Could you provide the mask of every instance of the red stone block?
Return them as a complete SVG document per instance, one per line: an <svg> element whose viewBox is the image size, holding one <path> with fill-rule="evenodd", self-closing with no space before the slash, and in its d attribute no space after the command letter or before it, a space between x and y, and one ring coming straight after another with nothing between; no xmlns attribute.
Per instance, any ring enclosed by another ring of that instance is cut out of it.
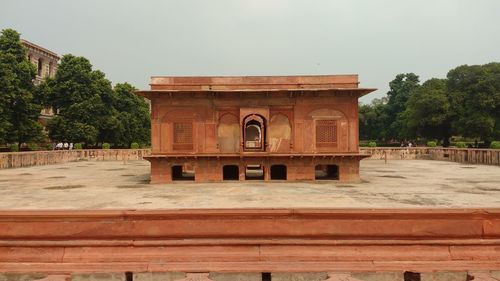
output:
<svg viewBox="0 0 500 281"><path fill-rule="evenodd" d="M450 254L447 246L395 245L388 245L374 246L370 245L358 246L311 245L305 245L301 246L295 245L290 245L286 246L261 246L261 259L267 261L371 261L375 260L380 261L416 261L420 260L427 261L437 261L450 260Z"/></svg>
<svg viewBox="0 0 500 281"><path fill-rule="evenodd" d="M61 262L63 258L64 248L60 247L0 247L0 263L5 262Z"/></svg>

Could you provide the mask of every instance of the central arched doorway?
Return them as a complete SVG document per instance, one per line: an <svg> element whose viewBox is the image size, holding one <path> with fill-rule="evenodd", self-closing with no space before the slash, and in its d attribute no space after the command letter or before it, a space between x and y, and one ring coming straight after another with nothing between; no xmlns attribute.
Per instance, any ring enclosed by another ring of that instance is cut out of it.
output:
<svg viewBox="0 0 500 281"><path fill-rule="evenodd" d="M250 115L244 118L243 137L244 138L243 142L245 150L254 151L265 151L265 121L263 117L259 115Z"/></svg>

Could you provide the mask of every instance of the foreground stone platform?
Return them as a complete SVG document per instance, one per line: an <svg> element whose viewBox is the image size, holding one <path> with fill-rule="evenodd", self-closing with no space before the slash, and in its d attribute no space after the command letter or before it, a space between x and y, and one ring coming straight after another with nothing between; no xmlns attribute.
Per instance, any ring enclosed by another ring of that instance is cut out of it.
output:
<svg viewBox="0 0 500 281"><path fill-rule="evenodd" d="M252 181L243 182L233 181L222 183L208 183L198 184L186 182L178 182L171 184L148 184L150 164L146 161L130 161L126 164L120 161L84 161L53 165L0 170L0 209L172 209L195 208L453 208L489 208L500 207L500 166L470 165L442 161L410 160L389 161L386 165L383 160L362 160L361 165L361 177L363 182L359 184L343 184L333 181L326 181L319 183L296 183Z"/></svg>
<svg viewBox="0 0 500 281"><path fill-rule="evenodd" d="M33 272L43 272L49 274L63 274L83 272L182 272L186 273L219 272L255 272L260 273L325 272L340 273L351 272L399 272L399 277L404 272L460 271L463 279L426 279L431 280L466 280L466 272L496 270L500 268L500 209L464 209L460 210L426 209L381 209L377 210L345 209L228 209L221 210L188 209L182 210L127 211L123 210L77 211L0 211L0 272L22 273ZM161 280L208 280L204 278L184 279L178 278ZM327 278L311 279L292 279L287 280L324 280ZM381 279L360 279L365 280L385 280Z"/></svg>
<svg viewBox="0 0 500 281"><path fill-rule="evenodd" d="M166 185L147 185L149 168L147 161L113 162L77 162L58 165L0 170L0 281L284 281L325 281L426 280L443 281L498 280L500 273L500 166L473 166L447 162L416 160L395 161L365 160L362 164L362 183L349 185L331 181L320 183L299 183L233 182L210 184L177 183Z"/></svg>

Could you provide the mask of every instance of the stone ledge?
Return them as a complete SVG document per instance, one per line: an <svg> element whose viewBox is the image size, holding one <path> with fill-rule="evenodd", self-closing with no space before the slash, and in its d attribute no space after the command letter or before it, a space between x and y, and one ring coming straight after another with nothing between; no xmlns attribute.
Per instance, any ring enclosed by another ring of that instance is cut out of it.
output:
<svg viewBox="0 0 500 281"><path fill-rule="evenodd" d="M500 209L427 209L405 210L267 209L230 209L216 210L196 209L192 210L123 211L117 210L93 211L0 211L0 272L34 273L41 272L55 274L79 272L78 281L98 281L100 275L84 275L85 272L105 272L118 274L100 278L124 281L122 272L213 272L234 273L251 272L255 273L272 272L279 280L281 272L312 272L315 279L319 272L358 272L369 271L400 272L411 269L417 272L448 271L482 271L500 268ZM231 277L211 273L203 278L241 278L256 279L256 275L235 275ZM353 275L348 278L369 279L370 275ZM435 278L439 275L422 275L422 277ZM154 278L145 274L137 278Z"/></svg>

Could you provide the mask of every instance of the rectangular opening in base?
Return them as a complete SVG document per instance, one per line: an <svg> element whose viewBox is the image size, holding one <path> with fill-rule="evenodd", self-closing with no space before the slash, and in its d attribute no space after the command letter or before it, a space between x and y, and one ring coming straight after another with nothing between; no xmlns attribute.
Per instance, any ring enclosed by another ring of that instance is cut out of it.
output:
<svg viewBox="0 0 500 281"><path fill-rule="evenodd" d="M318 180L339 180L339 167L336 165L316 165L315 168L315 179Z"/></svg>
<svg viewBox="0 0 500 281"><path fill-rule="evenodd" d="M271 168L270 172L270 176L271 180L287 180L287 166L285 165L272 165Z"/></svg>
<svg viewBox="0 0 500 281"><path fill-rule="evenodd" d="M264 180L264 169L263 165L256 164L254 165L247 165L245 171L245 180Z"/></svg>
<svg viewBox="0 0 500 281"><path fill-rule="evenodd" d="M191 166L184 164L186 165L176 165L172 166L172 180L175 181L194 181L195 179L195 172L194 167L189 167Z"/></svg>
<svg viewBox="0 0 500 281"><path fill-rule="evenodd" d="M239 166L237 165L224 165L223 168L223 180L239 180Z"/></svg>
<svg viewBox="0 0 500 281"><path fill-rule="evenodd" d="M419 281L421 280L421 276L420 273L413 272L409 272L407 271L405 272L404 273L404 281Z"/></svg>

